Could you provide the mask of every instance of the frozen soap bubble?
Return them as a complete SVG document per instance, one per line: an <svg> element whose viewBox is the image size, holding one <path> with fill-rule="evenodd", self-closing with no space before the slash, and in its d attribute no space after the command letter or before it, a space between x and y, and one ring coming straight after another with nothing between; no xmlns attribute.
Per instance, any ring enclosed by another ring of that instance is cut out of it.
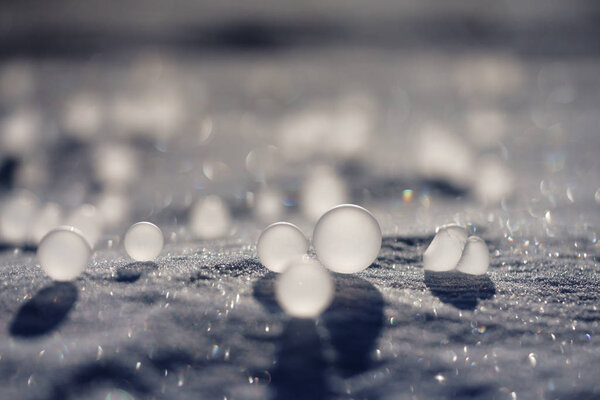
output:
<svg viewBox="0 0 600 400"><path fill-rule="evenodd" d="M436 271L436 272L453 270L461 257L467 238L467 234L466 229L461 226L454 224L448 224L438 228L436 235L423 255L423 266L425 270Z"/></svg>
<svg viewBox="0 0 600 400"><path fill-rule="evenodd" d="M284 198L283 194L277 190L269 188L261 188L256 194L253 211L256 218L266 223L277 221L285 213Z"/></svg>
<svg viewBox="0 0 600 400"><path fill-rule="evenodd" d="M278 222L268 226L261 234L257 243L257 252L261 263L270 270L276 272L283 272L284 268L293 260L301 257L307 253L308 247L308 241L298 227L290 223L284 222Z"/></svg>
<svg viewBox="0 0 600 400"><path fill-rule="evenodd" d="M284 311L291 316L299 318L313 318L319 315L331 304L334 294L334 285L333 280L329 273L317 262L313 260L309 260L305 258L291 263L282 274L277 277L275 288L276 299Z"/></svg>
<svg viewBox="0 0 600 400"><path fill-rule="evenodd" d="M342 273L354 273L366 269L376 259L381 247L382 235L378 222L370 212L360 206L349 204L344 204L333 208L325 213L316 224L313 234L313 245L318 259L326 267L335 272Z"/></svg>
<svg viewBox="0 0 600 400"><path fill-rule="evenodd" d="M489 266L490 260L488 248L484 240L476 236L470 236L467 240L462 256L459 261L456 270L467 274L478 275L486 274Z"/></svg>
<svg viewBox="0 0 600 400"><path fill-rule="evenodd" d="M224 201L218 196L211 195L197 201L193 206L189 217L190 228L193 234L202 239L214 239L225 236L229 231L231 219L230 212Z"/></svg>
<svg viewBox="0 0 600 400"><path fill-rule="evenodd" d="M37 256L41 267L48 276L57 281L68 281L73 279L80 275L85 269L92 252L91 247L79 230L72 227L63 226L52 230L42 238L38 247Z"/></svg>
<svg viewBox="0 0 600 400"><path fill-rule="evenodd" d="M145 262L154 260L161 253L164 243L164 238L162 232L159 227L149 222L144 221L133 224L126 233L124 239L124 247L130 257L137 261Z"/></svg>

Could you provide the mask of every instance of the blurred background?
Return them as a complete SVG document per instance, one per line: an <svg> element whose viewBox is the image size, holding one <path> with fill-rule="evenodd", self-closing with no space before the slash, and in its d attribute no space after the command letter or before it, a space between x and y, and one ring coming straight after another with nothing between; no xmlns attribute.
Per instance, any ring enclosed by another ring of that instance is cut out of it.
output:
<svg viewBox="0 0 600 400"><path fill-rule="evenodd" d="M286 218L308 228L330 206L351 201L374 209L386 233L429 231L449 216L464 223L482 223L509 237L537 232L554 237L564 231L596 241L595 209L600 201L600 132L600 40L600 4L596 1L304 1L220 2L198 1L60 1L45 3L24 0L3 2L0 11L0 242L10 246L35 245L50 228L63 224L78 226L95 246L112 246L127 225L142 218L167 226L170 240L234 236L246 240L267 223ZM249 227L232 221L251 221Z"/></svg>

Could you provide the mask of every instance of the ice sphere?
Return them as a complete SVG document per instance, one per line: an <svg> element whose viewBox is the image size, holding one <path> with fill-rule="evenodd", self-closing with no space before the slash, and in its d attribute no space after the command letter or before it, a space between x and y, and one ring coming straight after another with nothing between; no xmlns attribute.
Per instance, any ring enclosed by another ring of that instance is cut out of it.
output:
<svg viewBox="0 0 600 400"><path fill-rule="evenodd" d="M321 217L314 228L313 237L313 244L317 257L322 265L335 272L342 273L354 273L366 269L376 259L381 247L382 235L378 222L370 212L359 206L351 204L343 204L329 210Z"/></svg>
<svg viewBox="0 0 600 400"><path fill-rule="evenodd" d="M478 275L486 274L489 266L490 260L488 248L484 240L476 236L470 236L467 240L462 256L459 261L456 270L467 274Z"/></svg>
<svg viewBox="0 0 600 400"><path fill-rule="evenodd" d="M266 227L261 234L257 243L257 252L261 263L270 270L276 272L283 272L284 268L292 261L301 257L307 253L308 247L308 242L304 235L297 226L287 222L277 222Z"/></svg>
<svg viewBox="0 0 600 400"><path fill-rule="evenodd" d="M92 247L95 245L100 238L103 232L103 220L101 215L93 205L88 204L84 204L71 212L65 221L66 225L71 226L78 229Z"/></svg>
<svg viewBox="0 0 600 400"><path fill-rule="evenodd" d="M299 318L313 318L319 315L331 304L334 294L334 285L333 280L327 270L314 260L304 259L303 260L292 262L277 278L275 286L275 291L277 302L285 312L291 316Z"/></svg>
<svg viewBox="0 0 600 400"><path fill-rule="evenodd" d="M46 203L37 213L31 227L30 236L31 242L37 245L48 232L62 224L63 214L61 207L55 203Z"/></svg>
<svg viewBox="0 0 600 400"><path fill-rule="evenodd" d="M456 266L463 252L467 238L467 233L465 228L456 224L448 224L438 228L436 235L423 255L423 266L425 270L436 271L436 272L453 270Z"/></svg>
<svg viewBox="0 0 600 400"><path fill-rule="evenodd" d="M94 172L99 181L107 187L112 187L123 188L132 183L139 176L140 163L139 156L135 149L129 146L115 143L107 143L95 149L93 161Z"/></svg>
<svg viewBox="0 0 600 400"><path fill-rule="evenodd" d="M0 235L3 241L16 245L22 244L29 239L30 230L35 220L38 209L38 200L33 194L27 191L18 191L7 199L0 209Z"/></svg>
<svg viewBox="0 0 600 400"><path fill-rule="evenodd" d="M303 183L300 195L300 207L303 214L312 221L316 221L320 217L328 210L337 205L348 202L348 190L346 184L343 179L338 176L332 168L325 166L321 166L314 169Z"/></svg>
<svg viewBox="0 0 600 400"><path fill-rule="evenodd" d="M164 238L162 232L159 227L149 222L142 221L134 224L127 231L124 238L124 247L129 256L135 260L143 262L152 261L159 255L163 248L164 242Z"/></svg>
<svg viewBox="0 0 600 400"><path fill-rule="evenodd" d="M198 200L193 206L189 218L190 228L193 234L202 239L214 239L225 236L229 231L231 220L230 212L225 202L219 196L211 195Z"/></svg>
<svg viewBox="0 0 600 400"><path fill-rule="evenodd" d="M37 256L41 267L48 276L57 281L68 281L77 277L85 270L92 252L90 245L79 231L75 228L66 226L62 226L52 230L42 238L37 250Z"/></svg>

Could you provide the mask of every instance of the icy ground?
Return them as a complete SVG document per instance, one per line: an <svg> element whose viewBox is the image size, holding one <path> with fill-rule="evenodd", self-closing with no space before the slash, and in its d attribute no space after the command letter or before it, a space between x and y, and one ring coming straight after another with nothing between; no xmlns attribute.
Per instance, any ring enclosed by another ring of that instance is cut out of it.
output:
<svg viewBox="0 0 600 400"><path fill-rule="evenodd" d="M558 64L552 60L534 59L525 62L525 83L511 101L493 100L511 116L510 133L497 153L501 153L516 176L514 199L488 209L477 204L470 194L436 195L420 179L402 175L410 149L401 133L411 131L411 121L435 117L451 125L477 93L457 96L445 84L452 55L408 54L393 57L361 51L343 55L326 52L307 59L303 54L283 56L265 64L252 60L208 60L202 65L214 102L227 104L215 117L217 121L254 105L253 87L241 89L247 72L268 68L261 85L274 76L286 83L288 74L298 80L293 84L326 97L350 81L376 91L390 88L380 105L394 104L363 163L376 175L353 176L354 200L373 209L384 230L383 246L376 263L360 274L336 277L335 303L317 321L289 319L278 307L273 296L273 275L257 263L254 243L262 226L243 215L233 237L220 241L171 240L175 228L162 224L169 242L155 263L131 263L120 246L97 251L85 273L72 283L52 283L36 265L34 250L3 248L0 259L0 399L382 399L591 399L600 397L600 279L598 244L598 204L593 195L599 186L598 163L598 61L582 58ZM424 274L420 256L431 239L435 226L452 220L464 223L488 242L492 258L488 275L474 278L453 274ZM173 162L168 170L143 169L147 188L160 181L164 194L178 187L170 179L182 165ZM274 118L281 112L280 96L289 96L285 86L267 99L263 117ZM47 62L41 70L58 76L73 66ZM160 158L181 158L158 145L150 161L160 166ZM236 148L220 156L243 159L248 150L236 141ZM231 181L211 188L225 196L239 190ZM78 192L60 189L54 201Z"/></svg>

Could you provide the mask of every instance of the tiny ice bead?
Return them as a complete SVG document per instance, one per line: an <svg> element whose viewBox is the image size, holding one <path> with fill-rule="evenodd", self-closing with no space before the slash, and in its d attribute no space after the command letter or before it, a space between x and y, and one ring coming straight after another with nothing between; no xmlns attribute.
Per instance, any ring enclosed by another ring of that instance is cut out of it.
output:
<svg viewBox="0 0 600 400"><path fill-rule="evenodd" d="M425 270L438 271L449 271L455 268L462 254L467 238L467 233L464 227L454 224L448 224L438 228L436 235L423 255L423 266Z"/></svg>
<svg viewBox="0 0 600 400"><path fill-rule="evenodd" d="M159 227L149 222L144 221L133 224L126 233L124 239L124 247L130 257L137 261L145 262L154 260L159 255L163 248L164 242L164 238L162 232Z"/></svg>
<svg viewBox="0 0 600 400"><path fill-rule="evenodd" d="M334 294L334 285L333 280L327 270L314 260L301 259L302 260L293 262L277 277L275 287L275 292L278 303L286 313L293 317L302 318L313 318L319 315L331 304Z"/></svg>
<svg viewBox="0 0 600 400"><path fill-rule="evenodd" d="M488 248L484 240L476 236L470 236L467 240L462 256L459 261L456 270L467 274L478 275L482 275L486 273L489 266L490 260Z"/></svg>
<svg viewBox="0 0 600 400"><path fill-rule="evenodd" d="M300 258L307 253L308 247L308 241L298 227L290 223L284 222L277 222L264 229L257 242L257 252L261 263L270 270L276 272L282 272L292 260Z"/></svg>
<svg viewBox="0 0 600 400"><path fill-rule="evenodd" d="M68 281L74 279L84 271L87 265L92 252L91 247L80 231L75 228L68 226L63 226L52 230L43 237L38 246L37 255L41 267L48 276L57 281Z"/></svg>
<svg viewBox="0 0 600 400"><path fill-rule="evenodd" d="M381 247L382 235L378 222L370 212L360 206L349 204L343 204L329 210L321 217L314 228L313 237L313 244L317 257L322 265L335 272L342 273L354 273L366 269L377 257Z"/></svg>

